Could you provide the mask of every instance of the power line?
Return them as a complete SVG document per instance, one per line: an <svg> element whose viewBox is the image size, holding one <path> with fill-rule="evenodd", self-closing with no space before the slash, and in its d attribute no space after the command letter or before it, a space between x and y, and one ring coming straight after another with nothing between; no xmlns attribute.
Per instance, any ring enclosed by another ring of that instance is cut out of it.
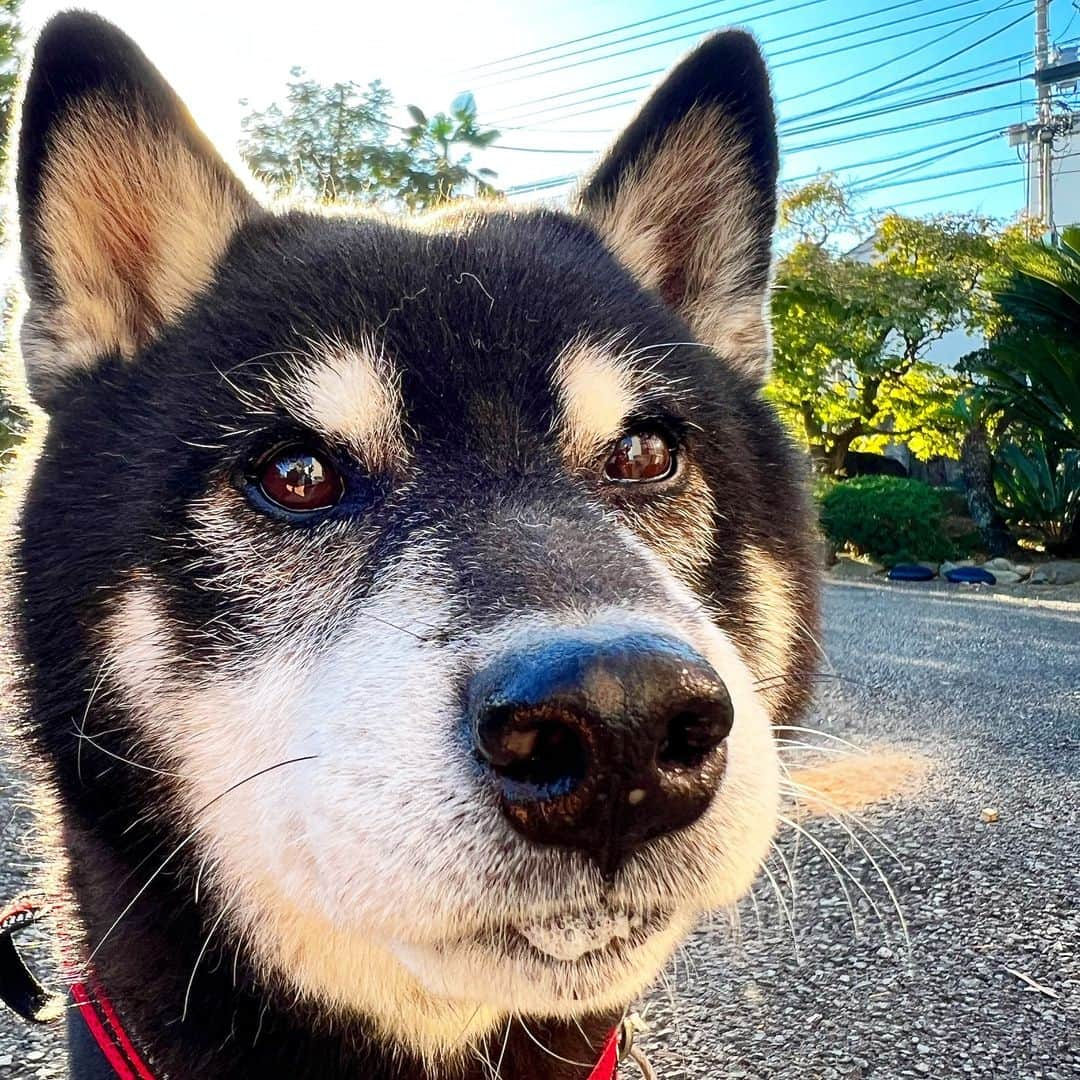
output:
<svg viewBox="0 0 1080 1080"><path fill-rule="evenodd" d="M858 194L865 194L897 187L919 184L941 179L945 179L1004 168L1013 168L1022 163L1017 160L987 164L942 172L925 176L917 177L864 187L857 187L853 190Z"/></svg>
<svg viewBox="0 0 1080 1080"><path fill-rule="evenodd" d="M965 54L1012 28L1028 18L1027 10L1023 14L1005 25L945 57L879 88L876 93L893 88L936 69ZM808 119L826 112L867 101L867 95L862 94L842 102L793 117L792 121ZM1018 6L1028 7L1026 0L1007 0L991 12L978 16L966 25L937 40L944 40L960 32L989 15ZM805 96L833 87L849 80L839 80L808 92ZM856 78L878 69L879 65L858 74Z"/></svg>
<svg viewBox="0 0 1080 1080"><path fill-rule="evenodd" d="M666 66L652 69L588 85L571 90L520 101L504 107L503 112L510 112L533 105L598 89L604 89L618 83L650 78L667 71ZM895 26L972 4L983 0L962 0L957 4L951 4L928 11L919 12L901 19L891 19L886 23L873 24L828 40L834 41L890 26ZM815 32L825 31L886 12L894 13L908 7L924 4L928 0L906 0L901 4L883 6L830 22L814 28ZM797 37L805 37L807 31L795 31L765 40L761 43L767 47ZM807 48L823 43L824 39L805 42L800 48ZM793 50L784 50L776 55L784 55Z"/></svg>
<svg viewBox="0 0 1080 1080"><path fill-rule="evenodd" d="M922 146L871 160L854 163L838 165L828 170L830 172L845 172L903 160L930 151L939 150L946 147L953 147L947 153L922 161L901 167L905 169L916 168L970 148L980 143L972 143L972 134L966 133L958 137L954 137L928 146ZM812 179L820 174L821 170L784 179L784 184L789 185ZM977 138L987 142L991 138L996 139L1001 133L995 128L978 133ZM865 182L881 178L889 173L873 177L865 178Z"/></svg>
<svg viewBox="0 0 1080 1080"><path fill-rule="evenodd" d="M637 93L649 88L648 83L569 103L560 108L571 108L617 97L621 100L593 108L567 113L559 110L543 110L504 118L503 122L509 121L511 125L537 117L547 117L552 120L561 121L635 104L638 99L619 97L624 94ZM791 123L825 113L855 102L875 100L887 94L893 88L932 69L936 63L884 86L867 92L847 102L787 118L782 123ZM864 41L804 57L770 65L773 71L808 61L832 57L840 53L886 41L896 41L896 35L890 34L881 38ZM956 19L939 22L932 27L908 30L907 35L933 30L959 22L966 23L953 33L957 33L973 24L965 15ZM1026 18L1026 13L1017 20L939 62L944 63L974 48ZM919 45L905 54L905 58L945 39L938 37L933 40ZM798 95L800 99L829 87L817 87ZM1010 7L1026 6L1027 0L1010 0ZM852 79L879 69L882 65L877 65L852 77ZM940 80L930 80L931 85ZM1022 81L1020 77L1011 81ZM950 10L951 7L938 10Z"/></svg>
<svg viewBox="0 0 1080 1080"><path fill-rule="evenodd" d="M900 209L910 206L919 205L931 201L940 201L943 197L955 198L971 194L981 193L1006 187L1015 186L1018 181L1014 179L993 184L983 185L957 191L948 192L946 196L938 194L913 199L902 202L889 204L890 209Z"/></svg>
<svg viewBox="0 0 1080 1080"><path fill-rule="evenodd" d="M548 75L594 63L665 45L694 39L700 36L701 30L668 38L586 59L576 60L570 63L536 72L514 75L512 77L481 85L489 88L508 84L543 75ZM760 21L782 14L786 15L827 1L825 0L801 0L803 2L770 12L766 12L756 17ZM596 46L600 48L623 43L634 39L628 38ZM757 5L750 5L734 9L730 12L744 15L749 8ZM566 58L576 54L566 54L566 57L551 57L548 62ZM499 72L495 75L509 74L518 69L509 69L508 72ZM531 64L524 67L531 67L537 65Z"/></svg>
<svg viewBox="0 0 1080 1080"><path fill-rule="evenodd" d="M885 137L981 116L1016 108L1018 103L1010 101L986 107L902 124L787 148L785 152L787 156L876 138ZM579 177L577 173L563 175L517 185L507 189L506 194L521 194L567 186L577 181ZM966 134L954 140L948 140L930 147L920 147L915 150L877 161L841 166L840 169L852 169L899 159L906 156L958 142L970 137ZM810 178L815 174L807 174L803 177L789 178L786 182L791 183ZM1020 107L1028 107L1032 101L1022 101Z"/></svg>
<svg viewBox="0 0 1080 1080"><path fill-rule="evenodd" d="M686 14L708 7L714 6L724 0L709 0L709 2L671 11L627 24L523 52L462 69L465 73L480 70L562 48L656 22ZM733 8L730 12L718 13L718 17L733 12ZM763 0L763 2L773 2L773 0Z"/></svg>
<svg viewBox="0 0 1080 1080"><path fill-rule="evenodd" d="M978 73L1026 59L1030 57L1030 50L959 70L948 75L913 83L902 91L894 90L871 94L867 100L893 96L900 92L904 92L955 81L965 76ZM520 126L500 124L500 129L506 131L528 131L556 135L597 135L610 136L614 134L613 128L595 129L567 129L561 130L538 126L534 127L526 125ZM781 107L795 98L778 99L777 105Z"/></svg>

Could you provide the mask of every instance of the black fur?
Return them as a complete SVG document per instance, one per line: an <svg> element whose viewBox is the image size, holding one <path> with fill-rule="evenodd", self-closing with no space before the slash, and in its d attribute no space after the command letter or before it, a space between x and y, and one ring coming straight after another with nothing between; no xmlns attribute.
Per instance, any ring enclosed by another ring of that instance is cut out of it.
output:
<svg viewBox="0 0 1080 1080"><path fill-rule="evenodd" d="M331 448L354 479L352 500L332 514L372 568L406 547L419 532L439 529L472 629L482 629L540 594L553 609L578 598L624 600L649 592L649 573L632 558L611 559L607 516L649 496L638 490L602 491L598 475L567 472L551 429L557 412L549 371L558 352L585 329L599 341L621 333L642 344L688 341L688 328L619 266L595 231L580 218L557 212L492 209L456 233L419 232L378 220L344 221L304 214L258 215L240 228L206 292L131 363L113 355L66 379L47 399L52 421L23 509L18 549L17 648L25 666L25 736L58 792L74 907L91 945L101 940L149 871L187 837L171 811L171 781L126 766L74 737L81 716L104 748L126 757L132 745L129 716L104 702L87 704L99 672L100 629L133 572L151 570L189 647L183 662L198 672L251 648L264 631L241 595L204 587L220 567L221 553L200 548L192 533L192 501L218 486L241 487L253 459L297 428L288 415L252 417L245 402L310 337L354 341L375 330L400 368L412 459L408 474L366 473L338 447ZM210 920L190 895L198 859L182 847L96 957L95 964L157 1070L172 1077L364 1077L383 1080L429 1077L420 1064L374 1035L364 1018L333 1022L257 975L230 943L211 948L197 976L186 1020L180 1021L187 981ZM755 582L732 558L743 543L757 543L797 577L812 577L801 464L753 382L700 346L660 350L657 377L683 388L677 396L658 395L647 418L671 431L706 476L717 505L715 556L702 591L732 638L745 643ZM41 38L23 112L18 185L29 290L48 297L50 273L34 231L52 124L88 92L145 101L162 122L193 132L182 106L130 41L92 15L56 18ZM676 72L591 182L611 197L623 170L695 101L722 102L747 135L761 189L761 221L772 222L776 160L771 107L760 59L749 37L728 34L707 44ZM588 1071L555 1063L517 1028L506 1049L504 1077L578 1080ZM564 1058L594 1061L613 1016L586 1021L589 1047L575 1024L529 1023L534 1034ZM788 716L803 704L813 645L803 639L788 671ZM295 542L295 527L251 509L253 527L285 544ZM758 263L747 271L764 282L769 258L766 223ZM803 591L799 615L814 622L812 589ZM461 1077L481 1080L486 1071L468 1059ZM358 600L371 585L363 572L352 586ZM654 498L677 500L677 485ZM248 432L223 442L223 430Z"/></svg>

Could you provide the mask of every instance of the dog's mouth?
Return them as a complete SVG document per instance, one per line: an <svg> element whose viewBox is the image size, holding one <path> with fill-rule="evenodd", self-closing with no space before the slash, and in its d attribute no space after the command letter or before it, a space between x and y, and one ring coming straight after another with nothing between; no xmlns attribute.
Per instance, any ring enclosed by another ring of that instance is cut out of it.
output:
<svg viewBox="0 0 1080 1080"><path fill-rule="evenodd" d="M670 915L655 910L643 913L621 910L570 913L515 927L506 937L507 950L528 950L543 961L571 965L593 958L615 957L626 954L643 945L670 923Z"/></svg>
<svg viewBox="0 0 1080 1080"><path fill-rule="evenodd" d="M445 958L464 955L483 956L496 963L524 969L546 968L569 974L578 969L611 963L631 962L634 953L671 926L673 913L661 910L635 911L624 908L599 908L593 910L571 911L487 929L432 946L431 950Z"/></svg>

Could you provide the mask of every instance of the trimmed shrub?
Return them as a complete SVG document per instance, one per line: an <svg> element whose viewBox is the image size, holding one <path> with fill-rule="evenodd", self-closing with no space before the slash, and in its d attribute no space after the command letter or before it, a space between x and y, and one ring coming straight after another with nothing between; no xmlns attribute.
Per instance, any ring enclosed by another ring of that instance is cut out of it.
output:
<svg viewBox="0 0 1080 1080"><path fill-rule="evenodd" d="M946 508L941 494L935 489L918 481L887 476L862 476L836 484L821 497L820 504L821 529L836 545L873 558L888 567L901 563L925 561L940 562L955 556L955 546L945 532Z"/></svg>

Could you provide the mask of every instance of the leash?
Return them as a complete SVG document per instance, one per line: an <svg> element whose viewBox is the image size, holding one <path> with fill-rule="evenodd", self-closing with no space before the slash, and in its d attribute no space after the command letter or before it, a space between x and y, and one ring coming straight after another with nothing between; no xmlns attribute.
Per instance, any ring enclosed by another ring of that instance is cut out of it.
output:
<svg viewBox="0 0 1080 1080"><path fill-rule="evenodd" d="M135 1049L113 1005L100 986L90 979L76 978L70 984L71 1019L82 1022L82 1030L69 1023L72 1057L81 1050L87 1076L103 1080L156 1080L144 1060ZM20 898L0 912L0 999L21 1017L35 1024L45 1024L57 1021L68 1013L68 1004L63 997L46 989L29 969L15 943L16 934L42 919L48 910L30 898Z"/></svg>
<svg viewBox="0 0 1080 1080"><path fill-rule="evenodd" d="M136 1050L108 996L94 980L86 978L71 982L69 990L74 1015L84 1024L81 1032L71 1028L72 1043L85 1048L86 1055L94 1059L88 1063L89 1075L102 1080L155 1080L154 1075ZM0 911L0 1000L25 1020L35 1024L47 1024L61 1019L68 1010L64 997L49 990L37 979L24 960L15 942L15 935L43 919L48 909L29 898L20 898ZM624 1019L608 1036L597 1064L589 1075L588 1080L618 1080L619 1064L632 1060L645 1080L656 1080L655 1074L635 1042L636 1035L646 1027L636 1013Z"/></svg>

